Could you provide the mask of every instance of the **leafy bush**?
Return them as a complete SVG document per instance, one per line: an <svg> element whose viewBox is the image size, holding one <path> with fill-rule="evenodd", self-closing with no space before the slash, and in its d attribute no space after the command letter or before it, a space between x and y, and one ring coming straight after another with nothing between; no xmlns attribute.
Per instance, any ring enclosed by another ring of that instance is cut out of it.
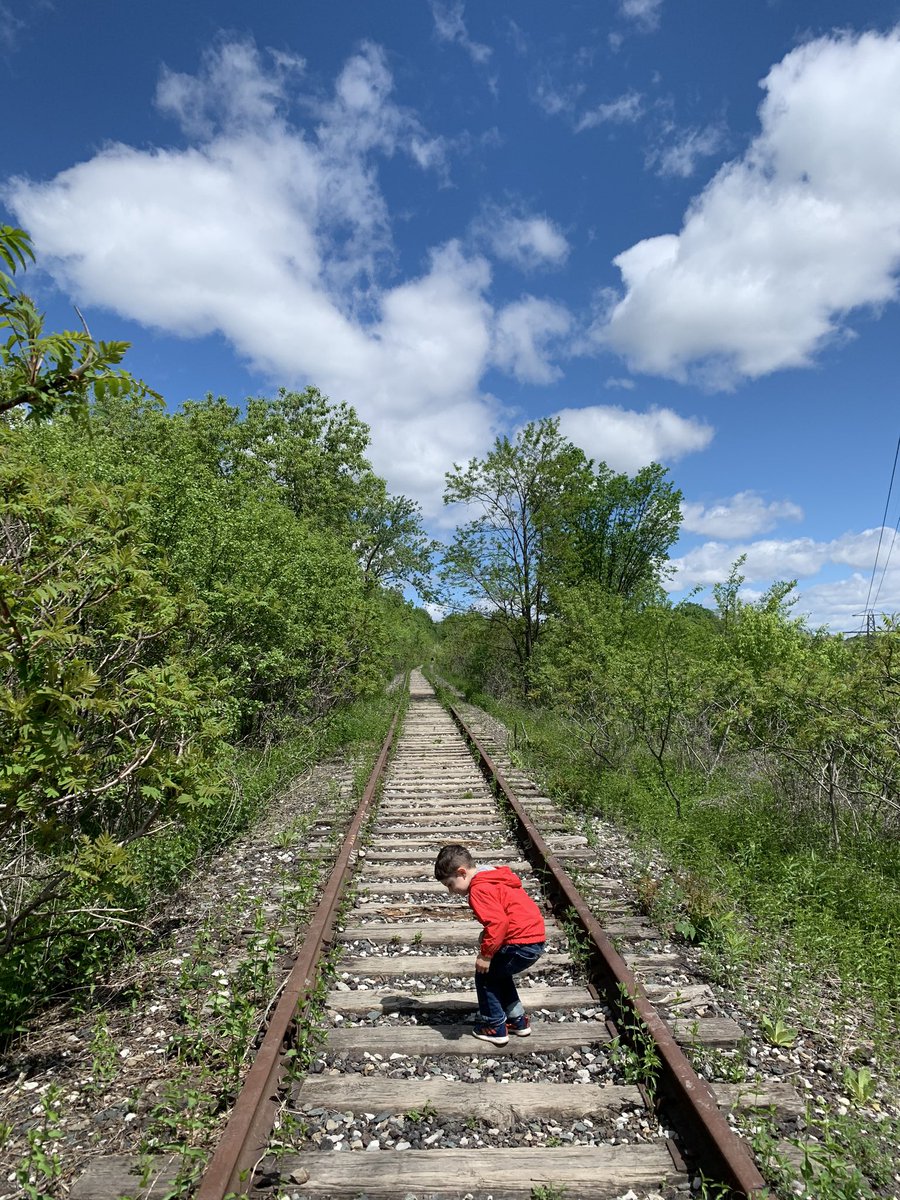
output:
<svg viewBox="0 0 900 1200"><path fill-rule="evenodd" d="M75 483L10 454L0 467L0 590L3 636L0 646L0 842L5 856L0 888L3 913L0 952L109 927L124 916L133 877L127 846L166 821L181 819L188 810L213 804L223 794L222 739L233 720L216 678L187 649L202 617L167 584L165 567L140 531L140 505L127 492Z"/></svg>
<svg viewBox="0 0 900 1200"><path fill-rule="evenodd" d="M718 591L718 614L691 605L631 604L596 587L559 589L533 663L531 705L516 704L514 691L491 688L504 667L476 670L491 622L474 612L440 632L439 668L457 680L503 698L499 709L551 787L585 808L626 821L651 843L662 847L685 883L680 897L685 929L701 935L706 917L691 899L714 887L727 911L737 906L786 936L813 971L835 971L848 982L864 983L883 1012L897 1003L900 972L898 818L900 814L900 629L889 620L873 639L845 642L808 629L791 615L787 599L791 585L777 584L755 604L740 601L738 574Z"/></svg>

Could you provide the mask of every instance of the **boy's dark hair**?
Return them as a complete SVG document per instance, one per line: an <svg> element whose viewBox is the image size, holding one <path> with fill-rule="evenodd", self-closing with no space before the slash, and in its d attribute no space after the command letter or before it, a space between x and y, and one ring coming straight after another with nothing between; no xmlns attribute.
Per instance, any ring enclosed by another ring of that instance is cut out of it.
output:
<svg viewBox="0 0 900 1200"><path fill-rule="evenodd" d="M456 843L444 846L439 852L436 859L434 869L435 878L440 882L453 876L460 867L470 868L475 865L474 860L468 850L464 845Z"/></svg>

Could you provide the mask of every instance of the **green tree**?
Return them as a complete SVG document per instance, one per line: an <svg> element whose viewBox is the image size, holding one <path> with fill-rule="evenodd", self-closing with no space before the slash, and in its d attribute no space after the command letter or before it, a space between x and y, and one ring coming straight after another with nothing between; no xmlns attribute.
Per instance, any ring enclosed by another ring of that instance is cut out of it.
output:
<svg viewBox="0 0 900 1200"><path fill-rule="evenodd" d="M547 418L529 424L512 440L502 436L483 460L474 459L465 467L456 466L446 475L445 504L459 503L476 510L477 516L460 526L444 555L443 578L451 593L462 592L481 607L503 629L521 669L526 669L536 646L547 611L551 574L551 556L548 541L567 493L580 490L590 469L584 454L560 434L558 419Z"/></svg>
<svg viewBox="0 0 900 1200"><path fill-rule="evenodd" d="M235 469L235 454L241 457L243 471L261 470L278 487L284 503L297 515L348 539L361 494L375 477L366 455L371 432L349 405L333 403L313 386L298 393L281 388L274 398L258 397L248 400L244 415L221 400L216 403L228 408L233 426L229 439L232 452L226 460L230 469ZM194 420L212 404L209 396L205 403L185 405L185 418Z"/></svg>
<svg viewBox="0 0 900 1200"><path fill-rule="evenodd" d="M102 927L114 911L124 847L162 821L221 795L222 774L216 763L229 722L229 702L201 658L188 651L192 631L202 619L167 583L165 567L141 530L140 503L135 495L90 484L82 485L7 453L0 471L0 806L0 841L6 858L0 884L3 917L0 950L45 937L51 924L60 936L77 915L59 907L74 880L90 880L96 887L88 928Z"/></svg>
<svg viewBox="0 0 900 1200"><path fill-rule="evenodd" d="M435 623L427 611L402 598L398 591L388 590L381 593L381 606L390 656L391 668L394 674L416 667L429 660L433 655L437 636Z"/></svg>
<svg viewBox="0 0 900 1200"><path fill-rule="evenodd" d="M147 540L164 553L173 578L198 598L205 622L194 638L215 663L215 671L226 684L237 708L237 738L280 738L294 725L317 721L338 705L374 686L385 666L386 634L376 591L368 594L352 545L348 511L327 515L315 498L299 513L294 481L286 482L274 468L274 453L266 439L281 420L264 421L264 401L254 401L252 420L224 400L208 397L170 415L156 398L140 395L106 397L92 407L89 426L63 419L21 431L48 466L114 486L136 488L142 497L141 515ZM292 436L311 443L291 449L282 428L280 455L314 474L315 455L321 456L322 494L329 492L328 477L344 488L338 449L320 444L322 410L317 401L312 426ZM346 474L358 466L352 455Z"/></svg>
<svg viewBox="0 0 900 1200"><path fill-rule="evenodd" d="M569 584L596 583L606 592L632 599L649 598L658 587L672 546L677 539L681 521L681 492L669 481L667 469L656 463L649 464L631 477L624 473L616 473L601 462L579 491L572 493L569 507L560 514L559 530L553 541L558 559L558 574Z"/></svg>
<svg viewBox="0 0 900 1200"><path fill-rule="evenodd" d="M443 579L450 589L473 600L506 634L528 687L527 671L547 616L557 608L559 590L587 586L643 604L657 593L669 550L679 532L681 496L659 464L652 464L631 477L611 471L603 462L596 465L560 433L558 420L550 418L528 424L513 440L499 437L488 456L448 472L444 503L460 503L475 509L476 517L460 526L444 557Z"/></svg>
<svg viewBox="0 0 900 1200"><path fill-rule="evenodd" d="M790 615L793 581L774 583L758 601L746 604L725 588L719 597L730 622L711 666L716 675L717 724L734 752L750 755L785 804L801 816L827 825L833 845L839 845L847 828L855 834L872 821L885 828L897 827L900 808L900 690L895 663L900 636L890 621L872 644L847 641L808 629L802 619Z"/></svg>
<svg viewBox="0 0 900 1200"><path fill-rule="evenodd" d="M534 676L535 697L539 702L566 714L580 733L582 742L603 765L610 768L621 764L631 741L624 728L616 691L617 667L628 637L625 603L621 597L607 593L593 583L577 588L560 588L556 594L556 615L548 626L535 663Z"/></svg>
<svg viewBox="0 0 900 1200"><path fill-rule="evenodd" d="M741 607L740 590L745 581L745 576L740 572L746 561L746 554L742 554L735 560L725 581L715 584L712 589L716 604L723 632L727 632L734 624Z"/></svg>
<svg viewBox="0 0 900 1200"><path fill-rule="evenodd" d="M465 612L451 613L436 625L436 657L441 673L464 688L469 696L475 697L480 694L498 697L518 697L522 690L521 670L515 657L510 651L508 636L502 626L476 609Z"/></svg>
<svg viewBox="0 0 900 1200"><path fill-rule="evenodd" d="M373 475L361 489L360 501L353 514L352 525L353 545L367 584L391 588L406 584L412 586L424 600L434 597L430 577L437 544L427 537L422 526L420 506L404 495L389 495L384 481Z"/></svg>
<svg viewBox="0 0 900 1200"><path fill-rule="evenodd" d="M98 395L111 391L123 392L135 387L134 382L126 372L115 369L128 349L128 342L95 342L85 324L83 331L45 332L44 318L30 297L15 288L13 276L35 258L31 242L24 230L4 225L0 229L0 331L7 331L5 340L0 341L0 415L24 407L32 419L50 417L63 410L85 414L91 393Z"/></svg>
<svg viewBox="0 0 900 1200"><path fill-rule="evenodd" d="M653 775L681 814L682 799L674 778L693 751L692 740L707 728L711 703L709 638L718 636L716 630L664 604L632 606L626 598L591 584L561 592L558 619L549 624L535 671L535 682L541 697L565 713L581 731L583 742L606 768L620 768L630 755L650 761Z"/></svg>

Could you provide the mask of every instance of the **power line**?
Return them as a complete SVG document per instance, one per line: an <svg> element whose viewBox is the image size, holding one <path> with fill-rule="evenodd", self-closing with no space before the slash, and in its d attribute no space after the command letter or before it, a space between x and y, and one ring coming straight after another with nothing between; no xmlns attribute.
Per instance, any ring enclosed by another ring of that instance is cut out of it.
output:
<svg viewBox="0 0 900 1200"><path fill-rule="evenodd" d="M890 502L900 449L900 436L898 436L897 447L895 453L884 512L879 532L879 536L875 559L873 565L866 602L864 607L865 611L869 611L869 601L871 596L879 559L885 524L888 514ZM892 538L891 548L892 550L895 538ZM900 518L898 518L898 528L900 528ZM882 582L885 577L882 573ZM879 584L879 593L881 584ZM890 557L889 551L888 562ZM885 572L887 567L886 563Z"/></svg>
<svg viewBox="0 0 900 1200"><path fill-rule="evenodd" d="M893 550L898 534L900 534L900 512L898 512L897 522L893 533L878 587L875 594L872 605L873 609L877 604L881 589L883 585Z"/></svg>

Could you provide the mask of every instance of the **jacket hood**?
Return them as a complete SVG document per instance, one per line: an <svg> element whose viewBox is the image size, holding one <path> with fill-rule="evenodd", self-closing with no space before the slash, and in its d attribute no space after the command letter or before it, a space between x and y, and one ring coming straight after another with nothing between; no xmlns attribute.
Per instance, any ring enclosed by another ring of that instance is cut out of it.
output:
<svg viewBox="0 0 900 1200"><path fill-rule="evenodd" d="M470 886L497 886L502 884L510 888L522 888L522 883L519 877L508 867L504 865L498 867L479 870L473 878Z"/></svg>

